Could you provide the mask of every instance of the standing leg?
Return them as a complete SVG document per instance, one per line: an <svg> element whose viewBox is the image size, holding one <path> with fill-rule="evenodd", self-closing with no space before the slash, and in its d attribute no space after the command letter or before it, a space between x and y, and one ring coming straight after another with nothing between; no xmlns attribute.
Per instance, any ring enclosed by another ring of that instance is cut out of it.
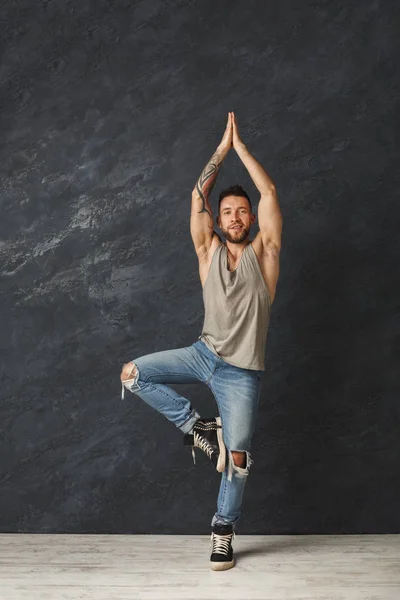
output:
<svg viewBox="0 0 400 600"><path fill-rule="evenodd" d="M230 524L234 530L236 524L240 517L244 491L247 481L250 467L253 463L250 452L252 438L254 430L259 400L260 390L261 371L254 371L243 369L224 363L223 367L218 368L209 383L217 402L221 418L224 438L228 458L226 468L222 475L217 504L217 510L212 519L211 525L219 524L223 525Z"/></svg>

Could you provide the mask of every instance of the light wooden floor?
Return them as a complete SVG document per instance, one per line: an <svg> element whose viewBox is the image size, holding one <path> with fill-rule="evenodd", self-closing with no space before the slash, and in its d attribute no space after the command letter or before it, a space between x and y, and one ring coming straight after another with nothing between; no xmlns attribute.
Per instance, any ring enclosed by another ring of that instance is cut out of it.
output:
<svg viewBox="0 0 400 600"><path fill-rule="evenodd" d="M233 544L237 565L226 572L215 572L209 569L209 536L149 535L100 535L0 534L0 600L65 600L118 600L180 600L184 599L205 600L270 600L400 600L400 535L284 536L249 536L237 534Z"/></svg>

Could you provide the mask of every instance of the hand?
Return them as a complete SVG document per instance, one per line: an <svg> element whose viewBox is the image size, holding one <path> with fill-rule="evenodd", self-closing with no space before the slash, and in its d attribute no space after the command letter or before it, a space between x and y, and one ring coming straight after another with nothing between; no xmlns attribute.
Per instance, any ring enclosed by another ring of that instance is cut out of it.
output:
<svg viewBox="0 0 400 600"><path fill-rule="evenodd" d="M243 145L243 143L241 139L239 134L237 122L235 114L232 111L232 136L233 146L236 151L239 146L239 145Z"/></svg>
<svg viewBox="0 0 400 600"><path fill-rule="evenodd" d="M232 127L232 113L228 112L228 119L225 132L224 133L223 137L219 146L224 152L228 152L229 150L232 146L232 134L233 136Z"/></svg>

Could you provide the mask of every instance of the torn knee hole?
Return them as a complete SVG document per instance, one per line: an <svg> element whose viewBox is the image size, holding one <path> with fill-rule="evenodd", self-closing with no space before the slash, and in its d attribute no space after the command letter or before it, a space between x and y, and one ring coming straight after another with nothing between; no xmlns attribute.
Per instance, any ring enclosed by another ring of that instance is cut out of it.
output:
<svg viewBox="0 0 400 600"><path fill-rule="evenodd" d="M234 465L239 467L244 468L246 467L247 459L246 454L245 452L237 451L231 451L231 452L233 459Z"/></svg>
<svg viewBox="0 0 400 600"><path fill-rule="evenodd" d="M254 461L253 460L249 451L245 450L229 450L229 463L228 476L229 482L232 478L233 472L240 476L244 477L249 474L249 470Z"/></svg>
<svg viewBox="0 0 400 600"><path fill-rule="evenodd" d="M131 362L124 365L121 374L120 379L121 377L121 382L124 382L134 380L138 372L137 367L133 362Z"/></svg>
<svg viewBox="0 0 400 600"><path fill-rule="evenodd" d="M233 476L241 478L245 478L248 476L250 467L253 463L250 452L246 451L229 451L228 481L232 481Z"/></svg>

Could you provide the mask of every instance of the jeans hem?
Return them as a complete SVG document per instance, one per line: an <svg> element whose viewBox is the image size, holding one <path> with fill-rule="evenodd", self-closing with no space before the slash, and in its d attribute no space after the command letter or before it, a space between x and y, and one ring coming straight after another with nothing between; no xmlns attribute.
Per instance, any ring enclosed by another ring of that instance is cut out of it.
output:
<svg viewBox="0 0 400 600"><path fill-rule="evenodd" d="M234 531L236 529L236 525L238 520L238 518L231 520L225 519L220 517L215 514L212 519L211 523L211 527L212 527L216 524L225 525L231 525Z"/></svg>
<svg viewBox="0 0 400 600"><path fill-rule="evenodd" d="M193 410L190 417L182 425L178 426L184 434L190 432L194 425L197 420L201 418L200 414L195 410Z"/></svg>

